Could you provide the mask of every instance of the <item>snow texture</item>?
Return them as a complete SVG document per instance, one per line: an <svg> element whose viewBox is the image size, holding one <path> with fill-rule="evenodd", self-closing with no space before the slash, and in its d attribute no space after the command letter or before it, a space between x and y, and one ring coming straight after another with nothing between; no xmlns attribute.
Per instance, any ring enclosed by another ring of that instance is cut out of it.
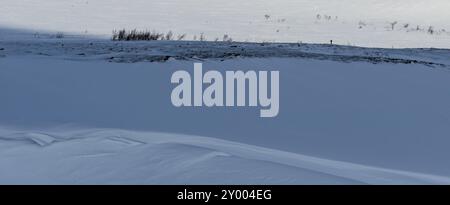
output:
<svg viewBox="0 0 450 205"><path fill-rule="evenodd" d="M35 0L31 1L3 0L0 9L0 26L18 29L27 29L39 35L49 31L55 34L59 32L66 34L77 34L85 36L95 35L104 38L109 38L113 29L138 29L162 32L172 31L176 34L186 34L187 40L192 40L196 36L198 40L201 34L208 40L213 41L217 38L221 40L225 34L237 41L327 43L333 40L335 44L374 47L396 48L415 47L428 48L432 47L443 48L450 48L450 25L448 24L450 3L448 0L336 0L279 0L275 1L247 0L188 0L128 0L126 4L121 0Z"/></svg>
<svg viewBox="0 0 450 205"><path fill-rule="evenodd" d="M173 0L161 1L131 0L124 8L121 0L38 0L30 1L2 0L0 10L0 184L450 184L450 166L448 162L450 138L450 53L449 2L445 0L392 1L386 0L296 0L262 1ZM194 62L203 62L203 70L280 70L280 113L276 118L266 119L259 118L259 108L246 107L224 108L175 108L170 101L170 93L174 86L169 80L175 70L192 71ZM112 29L150 29L187 35L186 41L118 42L109 40ZM225 33L239 43L220 41ZM202 32L208 41L197 41Z"/></svg>

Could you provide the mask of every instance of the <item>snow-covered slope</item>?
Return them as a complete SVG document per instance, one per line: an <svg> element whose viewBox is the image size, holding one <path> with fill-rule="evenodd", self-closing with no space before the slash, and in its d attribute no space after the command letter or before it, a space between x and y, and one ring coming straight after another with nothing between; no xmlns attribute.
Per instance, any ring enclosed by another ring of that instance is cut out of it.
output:
<svg viewBox="0 0 450 205"><path fill-rule="evenodd" d="M41 39L17 41L2 41L0 55L0 125L2 125L0 147L0 183L254 183L337 183L341 184L368 183L382 184L389 183L432 183L447 184L450 171L447 161L450 127L449 91L450 81L448 50L411 49L399 50L299 44L255 44L199 42L144 42L118 43L100 40L66 39ZM204 62L204 70L269 70L276 69L280 71L280 113L276 118L268 119L259 118L258 108L174 108L170 101L171 84L170 77L175 70L191 70L194 62Z"/></svg>
<svg viewBox="0 0 450 205"><path fill-rule="evenodd" d="M1 0L0 7L0 184L245 184L450 184L450 166L448 162L450 138L450 49L450 28L448 23L450 4L448 0L335 0L246 0L189 0L129 0ZM280 70L280 114L275 118L259 118L259 108L249 107L223 108L175 108L169 100L174 85L169 82L173 72L180 69L192 71L194 62L203 62L203 70ZM188 35L184 41L117 42L109 40L112 29L144 29ZM235 42L222 41L224 35L231 37ZM201 35L209 41L197 41ZM367 48L354 46L383 47Z"/></svg>
<svg viewBox="0 0 450 205"><path fill-rule="evenodd" d="M44 132L28 131L20 131L2 128L0 134L0 184L7 184L450 184L450 178L385 169L323 159L217 139L185 135L144 132L135 132L113 129L58 129Z"/></svg>
<svg viewBox="0 0 450 205"><path fill-rule="evenodd" d="M187 38L192 40L195 36L199 37L203 33L208 40L221 39L226 34L237 41L261 41L327 43L332 39L336 44L375 47L428 47L450 48L450 31L449 18L450 2L446 0L303 0L225 0L129 0L125 2L120 0L2 0L0 10L0 27L20 28L41 31L72 33L87 35L99 35L109 37L113 29L146 29L164 32L171 30L178 34L188 34Z"/></svg>

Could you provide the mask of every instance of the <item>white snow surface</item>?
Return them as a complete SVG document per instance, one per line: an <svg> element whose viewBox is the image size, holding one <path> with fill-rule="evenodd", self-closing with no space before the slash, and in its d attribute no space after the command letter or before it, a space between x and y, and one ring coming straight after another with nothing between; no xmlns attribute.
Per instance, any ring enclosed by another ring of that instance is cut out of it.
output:
<svg viewBox="0 0 450 205"><path fill-rule="evenodd" d="M450 184L450 178L409 172L385 169L329 160L212 138L174 134L146 132L136 132L113 129L55 129L44 132L36 131L19 131L6 128L0 128L0 183L5 184L439 184Z"/></svg>
<svg viewBox="0 0 450 205"><path fill-rule="evenodd" d="M0 184L450 184L450 166L448 162L450 139L450 50L450 5L449 0L276 0L226 0L130 0L125 2L116 0L0 0ZM280 114L275 118L259 119L259 108L176 108L170 103L171 73L181 69L191 71L195 62L203 62L204 70L280 70ZM113 42L109 40L112 30L123 28L187 34L187 41ZM191 41L204 35L209 42ZM225 34L236 42L221 42Z"/></svg>
<svg viewBox="0 0 450 205"><path fill-rule="evenodd" d="M0 27L29 30L33 33L51 32L55 33L60 32L67 34L94 35L109 38L113 29L131 29L154 30L160 32L166 32L170 30L177 34L187 34L187 39L192 40L195 35L198 39L202 33L208 40L221 39L226 34L236 41L327 43L332 39L335 44L374 47L397 48L401 47L450 48L450 27L449 23L450 15L450 2L446 0L287 0L225 0L129 0L125 2L120 0L2 0L0 10ZM395 23L394 30L390 25Z"/></svg>

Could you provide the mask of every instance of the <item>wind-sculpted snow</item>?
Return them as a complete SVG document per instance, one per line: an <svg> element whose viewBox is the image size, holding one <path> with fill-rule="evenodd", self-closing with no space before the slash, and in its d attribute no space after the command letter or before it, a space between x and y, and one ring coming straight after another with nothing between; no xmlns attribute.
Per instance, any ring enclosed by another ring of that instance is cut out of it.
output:
<svg viewBox="0 0 450 205"><path fill-rule="evenodd" d="M33 144L37 147L46 148L64 141L64 136L53 134L44 128L69 124L82 127L108 128L190 134L215 138L328 159L391 169L445 176L450 176L450 167L448 163L449 143L450 96L448 90L450 83L450 71L445 67L436 66L430 67L419 64L405 64L331 61L303 58L236 58L221 60L207 59L203 61L204 70L280 70L280 111L278 117L271 119L258 118L259 109L247 107L237 108L177 108L172 105L170 97L174 85L170 83L171 74L180 69L192 71L193 63L201 60L180 60L170 59L165 62L115 63L96 58L81 57L77 58L50 50L55 56L38 56L30 54L9 54L0 60L0 125L24 128L17 131L13 141L9 140L15 135L1 136L6 140L4 145L10 149L19 149L25 144ZM445 63L445 50L432 50L403 57ZM114 135L109 139L119 144L139 144L143 140L123 140ZM407 55L404 50L390 50L385 55ZM23 158L30 161L28 169L32 169L33 165L39 167L38 159ZM62 174L73 170L59 170L63 165L54 169ZM308 182L322 182L319 176ZM362 47L348 50L363 52ZM101 153L92 151L95 156L109 153ZM77 135L67 135L71 140ZM5 46L5 52L13 52Z"/></svg>
<svg viewBox="0 0 450 205"><path fill-rule="evenodd" d="M27 1L3 0L0 9L0 184L288 184L450 184L450 166L448 162L450 138L450 50L437 48L450 48L448 21L448 0L397 0L347 0L335 1L323 0L237 1L204 0L130 1L124 8L122 0L77 1L43 0ZM194 63L203 62L203 71L276 71L279 76L279 109L275 118L265 119L258 117L259 109L251 106L235 107L175 107L171 101L171 93L174 88L171 78L174 72L181 70L192 72ZM112 29L134 29L175 34L163 41L110 41ZM166 40L175 39L180 35L184 36L183 41ZM355 46L382 47L367 48Z"/></svg>
<svg viewBox="0 0 450 205"><path fill-rule="evenodd" d="M140 132L112 129L76 129L64 128L34 131L30 130L25 131L8 128L0 128L0 184L41 184L202 184L213 184L217 183L230 184L450 184L450 178L409 172L386 169L324 159L239 143L206 137L150 132ZM43 147L42 141L46 142Z"/></svg>
<svg viewBox="0 0 450 205"><path fill-rule="evenodd" d="M164 183L197 183L342 184L426 184L430 183L447 184L450 171L448 160L449 150L450 88L450 53L448 49L389 49L311 44L303 44L178 41L123 42L75 37L55 38L36 38L24 33L15 39L0 39L0 125L15 127L1 130L0 137L0 183L74 184L97 183L145 184ZM249 107L232 108L176 108L169 99L174 86L169 79L176 70L192 71L195 62L202 62L205 70L280 71L280 112L275 119L260 119L257 114L260 110ZM111 129L76 129L72 127L115 128ZM64 125L69 127L56 130L47 128ZM182 133L187 135L154 133Z"/></svg>

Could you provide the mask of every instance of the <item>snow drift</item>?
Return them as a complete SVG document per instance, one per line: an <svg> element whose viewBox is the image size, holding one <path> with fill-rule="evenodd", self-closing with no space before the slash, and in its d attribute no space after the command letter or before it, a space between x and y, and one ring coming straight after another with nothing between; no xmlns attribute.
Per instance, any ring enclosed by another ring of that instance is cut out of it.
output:
<svg viewBox="0 0 450 205"><path fill-rule="evenodd" d="M148 42L116 44L108 41L67 40L63 42L54 39L19 43L2 42L0 65L0 139L0 183L7 184L200 184L382 184L449 184L450 168L447 162L450 110L448 50L428 49L370 49L323 45L271 44L267 45L234 43L222 44L207 42ZM181 69L192 70L193 62L203 61L205 69L280 70L280 114L274 119L259 119L257 109L182 109L173 107L170 101L171 86L170 77L173 71ZM278 48L279 57L267 58L271 51ZM245 53L249 56L222 56L228 51L236 54ZM155 56L170 56L162 61L151 61ZM190 54L189 46L199 47L197 54ZM180 56L191 57L176 60ZM108 48L122 49L117 52Z"/></svg>
<svg viewBox="0 0 450 205"><path fill-rule="evenodd" d="M450 124L450 50L429 47L450 48L449 0L364 0L290 0L270 1L168 0L164 1L132 0L125 4L118 0L38 0L30 1L2 0L0 10L0 184L298 184L450 184L449 144ZM222 109L174 108L170 101L172 71L183 69L191 70L194 62L203 62L205 70L280 70L280 113L275 119L259 119L258 110L250 108ZM188 41L124 42L109 42L112 30L125 28L186 34L186 40L199 39L200 35L213 42ZM260 43L220 42L225 35L234 40ZM352 45L383 48L363 48ZM409 49L390 49L404 46Z"/></svg>
<svg viewBox="0 0 450 205"><path fill-rule="evenodd" d="M0 184L437 184L450 183L450 178L385 169L317 158L244 144L210 138L173 134L145 132L135 132L113 129L58 129L51 131L43 132L29 131L25 132L12 129L0 128Z"/></svg>

